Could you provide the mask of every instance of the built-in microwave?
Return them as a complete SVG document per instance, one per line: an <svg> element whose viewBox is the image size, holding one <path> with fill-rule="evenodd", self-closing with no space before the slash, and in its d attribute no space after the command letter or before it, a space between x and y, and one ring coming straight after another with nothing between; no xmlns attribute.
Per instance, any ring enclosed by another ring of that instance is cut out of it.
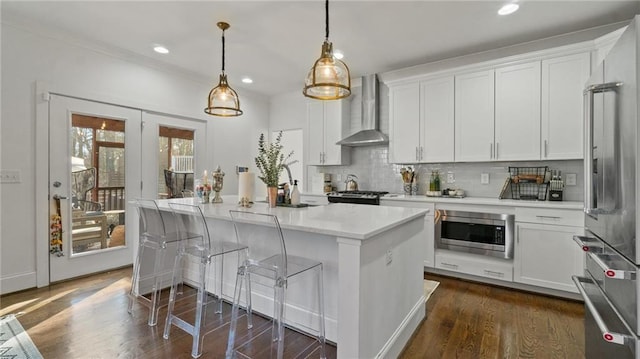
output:
<svg viewBox="0 0 640 359"><path fill-rule="evenodd" d="M513 258L515 216L508 214L483 213L459 211L437 210L435 214L435 239L437 248L486 255L508 259Z"/></svg>

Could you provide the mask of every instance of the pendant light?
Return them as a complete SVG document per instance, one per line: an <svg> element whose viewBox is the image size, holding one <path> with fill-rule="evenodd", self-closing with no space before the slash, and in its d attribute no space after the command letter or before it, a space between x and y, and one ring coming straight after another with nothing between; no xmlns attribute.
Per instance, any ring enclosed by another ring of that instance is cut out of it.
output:
<svg viewBox="0 0 640 359"><path fill-rule="evenodd" d="M240 108L240 103L237 93L228 85L227 76L225 73L225 41L224 32L231 26L225 22L218 22L217 25L222 31L222 72L220 75L218 85L211 90L208 97L208 106L204 109L205 113L216 116L228 117L239 116L243 114L243 112Z"/></svg>
<svg viewBox="0 0 640 359"><path fill-rule="evenodd" d="M322 100L333 100L348 97L351 93L350 87L351 83L349 70L346 64L342 61L335 58L333 54L333 46L329 39L329 7L328 0L325 3L326 17L325 28L326 36L322 48L320 57L314 64L307 76L303 93L307 97Z"/></svg>

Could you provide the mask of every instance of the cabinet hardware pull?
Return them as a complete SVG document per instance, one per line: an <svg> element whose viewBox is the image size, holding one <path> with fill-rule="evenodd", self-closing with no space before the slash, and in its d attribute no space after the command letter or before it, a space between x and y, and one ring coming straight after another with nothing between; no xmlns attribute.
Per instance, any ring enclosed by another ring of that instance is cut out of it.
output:
<svg viewBox="0 0 640 359"><path fill-rule="evenodd" d="M416 160L420 159L418 157L418 146L416 146L415 149L416 153L415 151L415 158Z"/></svg>
<svg viewBox="0 0 640 359"><path fill-rule="evenodd" d="M445 262L441 262L441 265L444 266L449 267L455 269L459 268L458 267L458 265L454 264L447 263Z"/></svg>
<svg viewBox="0 0 640 359"><path fill-rule="evenodd" d="M490 159L493 159L493 145L494 144L490 143Z"/></svg>
<svg viewBox="0 0 640 359"><path fill-rule="evenodd" d="M423 146L420 146L420 158L418 159L423 160Z"/></svg>
<svg viewBox="0 0 640 359"><path fill-rule="evenodd" d="M562 218L563 217L555 216L550 216L536 215L537 218L546 219L555 219L557 220Z"/></svg>
<svg viewBox="0 0 640 359"><path fill-rule="evenodd" d="M495 158L496 159L500 158L499 157L499 144L500 143L496 142Z"/></svg>
<svg viewBox="0 0 640 359"><path fill-rule="evenodd" d="M504 275L504 273L495 271L487 270L485 268L484 272L485 274L494 276L503 277Z"/></svg>
<svg viewBox="0 0 640 359"><path fill-rule="evenodd" d="M547 158L548 156L548 149L547 151L548 146L548 142L546 139L544 142L544 157Z"/></svg>

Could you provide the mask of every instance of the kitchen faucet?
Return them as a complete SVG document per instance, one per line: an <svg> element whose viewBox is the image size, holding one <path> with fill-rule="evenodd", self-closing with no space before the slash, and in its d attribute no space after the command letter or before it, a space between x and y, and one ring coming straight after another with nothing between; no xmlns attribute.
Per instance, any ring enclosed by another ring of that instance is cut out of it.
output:
<svg viewBox="0 0 640 359"><path fill-rule="evenodd" d="M290 185L293 186L293 181L291 172L289 166L287 164L283 164L283 166L286 170L288 174L289 180Z"/></svg>

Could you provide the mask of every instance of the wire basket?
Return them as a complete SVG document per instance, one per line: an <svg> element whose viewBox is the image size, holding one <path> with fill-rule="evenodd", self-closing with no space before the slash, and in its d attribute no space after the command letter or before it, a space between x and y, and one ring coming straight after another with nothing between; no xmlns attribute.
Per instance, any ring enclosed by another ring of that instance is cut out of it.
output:
<svg viewBox="0 0 640 359"><path fill-rule="evenodd" d="M542 201L546 200L549 185L548 166L541 167L509 167L509 171L511 180L511 191L512 199L523 200L535 200Z"/></svg>

